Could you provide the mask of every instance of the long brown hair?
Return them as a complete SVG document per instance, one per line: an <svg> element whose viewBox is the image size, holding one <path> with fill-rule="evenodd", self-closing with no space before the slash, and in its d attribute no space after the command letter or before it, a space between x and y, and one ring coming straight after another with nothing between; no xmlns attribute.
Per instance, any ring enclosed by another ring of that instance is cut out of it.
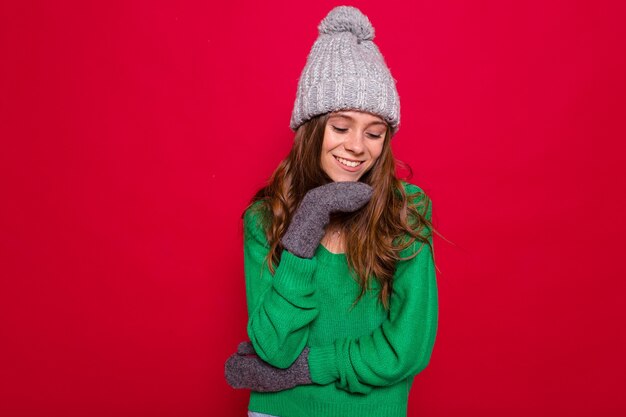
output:
<svg viewBox="0 0 626 417"><path fill-rule="evenodd" d="M387 310L397 262L415 257L419 251L406 258L400 258L400 252L418 241L431 246L433 226L426 216L431 200L423 193L408 195L395 172L396 161L392 153L390 143L392 131L388 125L382 152L375 164L359 180L373 187L373 194L369 203L355 213L333 213L330 221L340 227L346 240L346 255L348 264L362 290L355 303L367 292L372 278L377 280L380 286L379 299ZM293 146L287 157L279 164L266 185L255 194L248 208L260 200L266 235L270 248L266 260L272 274L279 263L283 248L280 241L305 194L311 189L332 181L322 169L320 160L324 133L329 114L325 113L308 121L298 128Z"/></svg>

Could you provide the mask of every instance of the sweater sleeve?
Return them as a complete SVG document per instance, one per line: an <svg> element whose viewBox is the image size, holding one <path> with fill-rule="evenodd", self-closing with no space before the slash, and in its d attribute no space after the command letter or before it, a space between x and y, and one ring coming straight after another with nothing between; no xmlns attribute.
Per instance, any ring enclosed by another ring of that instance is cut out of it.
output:
<svg viewBox="0 0 626 417"><path fill-rule="evenodd" d="M313 301L314 287L313 276L316 266L316 260L300 258L286 250L282 252L281 260L273 276L267 266L266 257L269 251L269 246L259 219L259 213L253 208L248 209L244 215L244 265L248 311L249 316L247 328L248 335L259 357L271 365L281 368L287 368L295 361L308 342L309 324L316 318L318 311Z"/></svg>
<svg viewBox="0 0 626 417"><path fill-rule="evenodd" d="M401 256L406 257L407 253L419 252L413 259L398 262L394 277L388 317L381 325L368 335L350 339L346 338L335 340L333 344L309 348L309 365L312 381L318 384L334 383L343 390L358 393L368 393L376 386L392 385L421 372L429 363L435 340L438 323L438 301L436 277L432 251L429 245L416 241L412 246L404 250ZM430 208L425 216L431 220ZM429 240L432 245L432 236Z"/></svg>

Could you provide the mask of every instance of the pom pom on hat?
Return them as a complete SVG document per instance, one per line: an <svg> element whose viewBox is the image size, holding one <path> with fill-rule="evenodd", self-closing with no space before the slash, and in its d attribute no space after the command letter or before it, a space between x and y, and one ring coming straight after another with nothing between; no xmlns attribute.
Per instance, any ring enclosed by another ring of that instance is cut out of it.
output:
<svg viewBox="0 0 626 417"><path fill-rule="evenodd" d="M368 40L369 41L373 40L375 35L374 29L369 19L361 11L354 7L350 6L339 6L330 11L327 16L323 19L318 28L320 34L330 34L342 32L352 32L357 38L360 41Z"/></svg>
<svg viewBox="0 0 626 417"><path fill-rule="evenodd" d="M377 115L384 119L392 129L392 137L397 132L400 122L400 104L395 80L392 76L379 49L373 41L374 29L368 18L357 8L349 6L339 6L332 9L318 25L319 35L309 53L306 64L300 77L290 124L291 129L295 131L304 123L318 115L344 109L363 111Z"/></svg>

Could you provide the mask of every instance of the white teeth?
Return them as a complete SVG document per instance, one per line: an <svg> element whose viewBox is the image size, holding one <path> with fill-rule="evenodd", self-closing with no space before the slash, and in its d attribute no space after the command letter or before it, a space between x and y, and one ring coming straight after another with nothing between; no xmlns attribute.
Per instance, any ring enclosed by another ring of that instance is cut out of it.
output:
<svg viewBox="0 0 626 417"><path fill-rule="evenodd" d="M335 158L341 163L347 166L351 167L355 167L361 164L363 162L355 162L349 161L345 159L338 157Z"/></svg>

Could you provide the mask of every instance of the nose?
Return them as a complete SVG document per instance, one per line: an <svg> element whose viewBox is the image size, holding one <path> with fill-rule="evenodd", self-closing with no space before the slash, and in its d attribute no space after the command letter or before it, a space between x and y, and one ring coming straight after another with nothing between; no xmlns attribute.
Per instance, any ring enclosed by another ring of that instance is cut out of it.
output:
<svg viewBox="0 0 626 417"><path fill-rule="evenodd" d="M344 148L349 151L355 154L360 154L364 151L363 137L363 133L356 131L349 133L346 137L344 144Z"/></svg>

